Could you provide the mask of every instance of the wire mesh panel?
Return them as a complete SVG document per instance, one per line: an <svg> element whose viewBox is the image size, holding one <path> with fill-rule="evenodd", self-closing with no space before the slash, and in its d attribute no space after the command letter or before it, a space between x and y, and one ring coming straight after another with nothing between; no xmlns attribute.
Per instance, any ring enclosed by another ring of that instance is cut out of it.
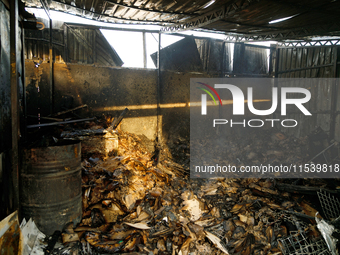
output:
<svg viewBox="0 0 340 255"><path fill-rule="evenodd" d="M332 195L328 192L324 190L321 189L320 192L317 192L325 217L329 220L333 220L339 217L340 215L340 203L337 197L336 197Z"/></svg>
<svg viewBox="0 0 340 255"><path fill-rule="evenodd" d="M327 245L323 239L319 238L315 240L310 239L307 237L305 232L294 232L292 231L290 236L278 240L279 246L283 254L284 255L327 255L331 255L330 251L328 249Z"/></svg>

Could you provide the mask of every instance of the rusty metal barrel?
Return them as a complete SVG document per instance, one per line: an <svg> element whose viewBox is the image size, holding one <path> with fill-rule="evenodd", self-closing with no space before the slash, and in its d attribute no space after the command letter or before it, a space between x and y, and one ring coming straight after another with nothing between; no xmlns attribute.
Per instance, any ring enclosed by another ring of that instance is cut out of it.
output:
<svg viewBox="0 0 340 255"><path fill-rule="evenodd" d="M57 230L62 230L65 225L70 222L76 224L80 222L82 214L81 166L81 142L69 141L58 146L42 147L26 149L24 153L24 160L20 178L20 196L22 217L27 219L32 218L40 230L47 235L51 235Z"/></svg>

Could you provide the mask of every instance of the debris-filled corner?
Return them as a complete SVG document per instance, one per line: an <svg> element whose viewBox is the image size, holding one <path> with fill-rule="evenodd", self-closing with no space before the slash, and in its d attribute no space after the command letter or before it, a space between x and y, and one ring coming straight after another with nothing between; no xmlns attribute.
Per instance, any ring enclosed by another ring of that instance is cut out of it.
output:
<svg viewBox="0 0 340 255"><path fill-rule="evenodd" d="M67 185L54 176L54 182L44 179L50 186L32 192L33 181L24 180L30 185L32 197L24 198L32 202L23 209L23 213L36 219L21 223L20 228L17 216L12 216L12 224L2 223L1 233L12 231L21 231L20 247L24 250L21 254L164 254L330 254L338 254L337 246L340 209L340 202L338 198L338 180L316 179L269 179L265 178L231 179L226 178L190 179L188 159L190 151L189 144L183 138L175 144L174 158L168 148L150 140L143 135L138 135L117 129L117 120L110 124L111 118L107 117L101 120L88 121L81 124L71 124L56 133L59 137L52 136L44 140L43 154L37 148L28 150L33 159L25 171L31 171L40 167L40 171L48 169L39 159L44 160L47 156L62 160L64 166L71 163L76 171L69 169L62 171L68 180ZM262 136L262 143L249 139L247 146L237 149L231 146L233 152L228 160L234 157L242 161L256 161L261 156L263 162L275 163L284 158L291 161L307 162L306 159L319 160L330 160L330 149L338 145L324 144L325 134L320 128L308 136L301 138L285 136L281 131L270 129ZM46 218L51 212L52 203L47 211L31 211L41 195L54 185L59 185L60 194L67 194L65 198L60 197L58 208L53 209L57 220ZM81 198L78 194L77 187L78 183L71 178L81 173ZM61 207L71 201L73 214L69 214ZM53 164L54 174L59 175L57 164ZM7 234L0 237L0 242L6 242ZM316 143L319 150L313 157L310 153L314 153ZM48 235L41 233L38 228L43 229ZM47 147L55 149L46 152ZM63 153L73 155L68 158Z"/></svg>

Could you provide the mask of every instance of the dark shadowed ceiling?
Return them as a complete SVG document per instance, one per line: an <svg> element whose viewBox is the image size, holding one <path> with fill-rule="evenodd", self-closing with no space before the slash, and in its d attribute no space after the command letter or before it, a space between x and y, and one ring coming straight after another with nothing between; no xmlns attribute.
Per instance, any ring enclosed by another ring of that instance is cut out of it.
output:
<svg viewBox="0 0 340 255"><path fill-rule="evenodd" d="M184 0L25 0L26 6L42 8L42 3L51 9L99 21L117 23L161 24L164 32L177 32L192 29L210 30L225 33L234 37L258 40L268 40L305 39L311 36L340 36L340 1L334 0L304 0L300 1L288 0L198 0L191 1ZM269 22L288 17L292 18L276 23Z"/></svg>

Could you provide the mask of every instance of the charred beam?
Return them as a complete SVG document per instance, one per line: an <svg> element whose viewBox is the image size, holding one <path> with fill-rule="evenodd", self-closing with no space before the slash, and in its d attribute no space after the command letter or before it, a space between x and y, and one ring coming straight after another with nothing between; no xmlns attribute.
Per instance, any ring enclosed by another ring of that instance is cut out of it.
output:
<svg viewBox="0 0 340 255"><path fill-rule="evenodd" d="M11 139L12 140L11 147L11 173L13 192L12 196L13 202L13 209L15 210L19 208L19 142L20 127L19 122L19 94L19 87L18 58L20 54L18 50L19 40L19 25L18 0L12 0L10 3L10 62L11 73L10 75L11 101L11 124L12 128Z"/></svg>

